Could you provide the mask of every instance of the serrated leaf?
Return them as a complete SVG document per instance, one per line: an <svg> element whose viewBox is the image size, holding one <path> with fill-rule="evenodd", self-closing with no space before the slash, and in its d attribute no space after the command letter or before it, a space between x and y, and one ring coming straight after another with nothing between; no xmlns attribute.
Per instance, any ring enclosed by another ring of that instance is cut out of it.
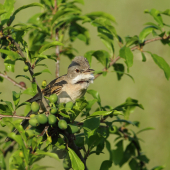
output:
<svg viewBox="0 0 170 170"><path fill-rule="evenodd" d="M55 41L44 45L40 48L39 53L40 54L52 47L60 46L64 46L63 45L61 42Z"/></svg>
<svg viewBox="0 0 170 170"><path fill-rule="evenodd" d="M50 69L44 69L43 71L39 72L33 74L34 77L39 75L43 73L44 72L50 73L50 74L52 73L48 70Z"/></svg>
<svg viewBox="0 0 170 170"><path fill-rule="evenodd" d="M68 152L71 162L72 168L75 170L84 170L85 168L83 163L77 155L72 149L68 147Z"/></svg>
<svg viewBox="0 0 170 170"><path fill-rule="evenodd" d="M88 61L90 66L91 66L92 58L92 54L93 56L94 51L89 51L85 53L84 56Z"/></svg>
<svg viewBox="0 0 170 170"><path fill-rule="evenodd" d="M100 167L100 170L109 170L112 166L112 161L108 160L104 160L106 161L103 161Z"/></svg>
<svg viewBox="0 0 170 170"><path fill-rule="evenodd" d="M25 5L21 7L20 7L16 10L15 11L13 14L14 17L18 12L19 12L24 9L31 7L40 6L38 7L43 7L43 5L39 3L30 3L32 4Z"/></svg>
<svg viewBox="0 0 170 170"><path fill-rule="evenodd" d="M13 101L16 109L18 105L18 104L20 100L20 97L21 93L17 93L14 91L12 91L13 95Z"/></svg>
<svg viewBox="0 0 170 170"><path fill-rule="evenodd" d="M97 111L93 113L89 116L91 117L98 116L105 116L109 115L114 111Z"/></svg>
<svg viewBox="0 0 170 170"><path fill-rule="evenodd" d="M93 98L97 99L98 104L101 106L101 101L100 96L98 92L94 90L87 90L87 93L91 94L93 97Z"/></svg>
<svg viewBox="0 0 170 170"><path fill-rule="evenodd" d="M8 55L11 60L15 60L19 58L20 58L20 56L17 52L5 50L4 49L0 49L0 52L5 54Z"/></svg>
<svg viewBox="0 0 170 170"><path fill-rule="evenodd" d="M168 81L170 77L170 67L166 61L164 60L165 59L155 54L153 54L149 52L147 52L151 54L152 58L157 65L164 71L165 76L167 79Z"/></svg>
<svg viewBox="0 0 170 170"><path fill-rule="evenodd" d="M3 25L7 22L11 15L14 9L15 0L5 0L4 5L3 3L3 7L6 12L7 13L2 14L1 17L1 24Z"/></svg>
<svg viewBox="0 0 170 170"><path fill-rule="evenodd" d="M153 30L157 29L157 27L153 26L147 26L149 27L145 27L140 33L139 35L139 39L142 43L148 35L153 32Z"/></svg>
<svg viewBox="0 0 170 170"><path fill-rule="evenodd" d="M99 11L95 12L92 12L88 14L85 15L91 18L93 18L94 16L94 18L98 17L102 17L107 19L115 23L116 23L115 18L111 15L107 13Z"/></svg>
<svg viewBox="0 0 170 170"><path fill-rule="evenodd" d="M137 132L136 134L138 134L145 131L150 130L152 130L156 129L152 127L149 127L145 128Z"/></svg>
<svg viewBox="0 0 170 170"><path fill-rule="evenodd" d="M46 152L41 150L37 150L35 153L39 155L49 156L56 159L57 160L59 160L59 158L57 154L56 153Z"/></svg>
<svg viewBox="0 0 170 170"><path fill-rule="evenodd" d="M133 64L133 54L130 48L125 46L121 48L119 52L120 57L125 59L125 62L128 68L132 66Z"/></svg>
<svg viewBox="0 0 170 170"><path fill-rule="evenodd" d="M18 75L14 78L23 77L29 80L30 81L31 81L29 77L25 75Z"/></svg>

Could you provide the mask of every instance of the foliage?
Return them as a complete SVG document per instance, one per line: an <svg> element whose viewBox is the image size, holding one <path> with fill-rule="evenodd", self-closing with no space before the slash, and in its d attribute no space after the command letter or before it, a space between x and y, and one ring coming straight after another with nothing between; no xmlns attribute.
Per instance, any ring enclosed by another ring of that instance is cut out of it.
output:
<svg viewBox="0 0 170 170"><path fill-rule="evenodd" d="M56 150L63 150L63 165L65 169L69 169L80 170L87 169L86 160L92 154L98 155L102 154L105 147L109 153L110 158L101 163L100 170L105 170L110 168L114 164L120 167L128 163L131 170L147 170L147 164L149 160L142 150L138 136L139 133L153 128L149 127L135 132L130 129L133 126L139 127L139 121L130 121L129 116L137 107L143 110L143 106L135 99L129 98L123 103L118 106L114 106L103 105L99 93L93 89L87 91L93 98L91 101L84 98L78 99L75 103L59 104L52 102L47 103L42 100L46 110L45 114L40 115L33 117L27 117L32 122L27 129L20 124L20 120L14 118L20 118L25 119L25 117L17 116L19 107L25 106L25 116L31 109L31 104L28 102L20 102L21 95L28 94L32 96L36 95L37 93L42 94L36 78L45 72L50 72L45 64L41 64L42 61L50 59L57 62L62 55L66 56L70 59L74 59L76 50L71 43L78 39L88 45L90 42L90 38L88 30L84 25L88 23L97 28L98 35L108 50L99 49L95 51L86 51L85 56L91 65L92 59L95 57L104 68L102 71L96 72L96 77L100 75L106 76L110 67L116 72L118 80L122 79L123 75L127 75L134 79L127 73L133 65L133 50L137 49L141 51L142 57L142 62L146 61L145 53L142 48L148 43L157 40L161 40L162 44L170 44L169 38L170 38L169 32L164 31L163 27L169 27L169 25L164 23L162 16L165 15L170 16L170 10L168 9L163 12L153 9L144 11L152 16L156 23L149 22L145 28L140 32L139 36L126 37L124 44L122 38L118 35L114 26L116 21L113 16L103 12L93 12L83 15L78 4L84 4L83 0L57 0L57 4L55 0L40 0L40 3L34 3L26 5L14 10L15 0L5 0L4 4L0 4L0 16L1 20L0 31L0 53L5 66L6 73L0 73L0 82L3 83L3 77L7 79L6 72L10 71L15 72L15 63L22 60L25 64L24 71L30 71L30 77L23 74L15 76L28 79L32 85L27 88L24 83L18 83L11 79L8 79L19 86L23 91L18 93L13 90L13 102L1 100L0 107L1 127L8 126L11 130L15 128L18 130L19 134L12 132L8 134L3 130L0 131L0 137L2 148L0 152L0 165L1 169L6 169L5 159L8 152L12 152L8 162L10 170L17 169L29 169L33 170L40 169L45 169L49 167L37 165L36 162L46 156L59 160ZM42 12L36 14L29 19L27 23L17 24L13 25L16 15L19 15L20 11L33 6L40 6ZM169 80L170 76L170 67L164 59L156 54L146 52L150 54L153 60L164 72L166 79ZM114 41L117 41L120 46L119 55L116 59L115 54ZM7 136L16 142L18 148L14 149L12 141L4 143L4 141ZM115 147L111 149L111 143L108 138L110 135L115 137L114 143ZM34 73L34 68L38 66L42 66L46 68L40 72ZM56 48L56 53L52 54L47 54L49 48ZM151 34L156 38L148 40L145 38ZM163 169L163 166L153 167L152 170ZM119 59L125 60L125 65L117 62ZM23 38L26 34L30 35L28 41ZM46 82L43 82L42 88L46 87ZM79 115L81 116L81 121L76 120ZM97 108L92 107L97 102ZM66 37L67 33L69 37L69 42ZM55 115L51 115L47 118L50 113Z"/></svg>

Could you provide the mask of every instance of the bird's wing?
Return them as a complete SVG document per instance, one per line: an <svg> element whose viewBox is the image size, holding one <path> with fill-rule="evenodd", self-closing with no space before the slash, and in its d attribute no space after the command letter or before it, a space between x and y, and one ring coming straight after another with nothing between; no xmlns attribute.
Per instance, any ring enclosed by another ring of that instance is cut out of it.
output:
<svg viewBox="0 0 170 170"><path fill-rule="evenodd" d="M48 84L45 88L46 89L43 89L42 93L46 96L50 96L52 94L56 93L58 95L62 90L63 85L68 83L67 82L66 79L65 81L66 75L64 75L60 77L55 79Z"/></svg>

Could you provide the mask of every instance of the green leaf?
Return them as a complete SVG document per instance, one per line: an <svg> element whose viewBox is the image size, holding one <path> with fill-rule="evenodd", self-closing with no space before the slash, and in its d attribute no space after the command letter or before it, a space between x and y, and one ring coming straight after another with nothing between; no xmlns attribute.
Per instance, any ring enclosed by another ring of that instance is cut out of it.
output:
<svg viewBox="0 0 170 170"><path fill-rule="evenodd" d="M124 65L119 63L115 63L113 66L113 67L116 72L118 81L119 79L120 81L122 76L123 76L125 69L124 70Z"/></svg>
<svg viewBox="0 0 170 170"><path fill-rule="evenodd" d="M145 38L151 33L154 31L152 30L159 29L157 27L153 26L150 26L146 27L141 31L139 35L139 39L141 43L144 42Z"/></svg>
<svg viewBox="0 0 170 170"><path fill-rule="evenodd" d="M83 163L80 159L72 149L68 147L68 153L71 161L72 167L74 170L84 170L85 168Z"/></svg>
<svg viewBox="0 0 170 170"><path fill-rule="evenodd" d="M43 71L39 72L33 74L34 77L39 75L43 73L44 72L50 73L50 74L52 73L48 70L50 69L44 69Z"/></svg>
<svg viewBox="0 0 170 170"><path fill-rule="evenodd" d="M5 102L12 113L14 111L12 103L8 101L3 101L1 102Z"/></svg>
<svg viewBox="0 0 170 170"><path fill-rule="evenodd" d="M9 56L7 56L4 61L5 69L7 71L9 71L14 72L15 68L15 61L12 61Z"/></svg>
<svg viewBox="0 0 170 170"><path fill-rule="evenodd" d="M112 161L108 160L104 160L106 161L103 161L100 167L100 170L109 170L112 166Z"/></svg>
<svg viewBox="0 0 170 170"><path fill-rule="evenodd" d="M0 76L0 82L3 82L4 78Z"/></svg>
<svg viewBox="0 0 170 170"><path fill-rule="evenodd" d="M125 62L128 68L132 66L133 64L133 54L130 48L125 46L121 48L119 52L120 57L125 59Z"/></svg>
<svg viewBox="0 0 170 170"><path fill-rule="evenodd" d="M8 55L11 60L15 60L19 58L20 58L20 56L17 52L5 50L4 49L0 49L0 52L5 54Z"/></svg>
<svg viewBox="0 0 170 170"><path fill-rule="evenodd" d="M109 64L109 58L110 60L109 53L107 51L103 50L98 50L94 52L93 55L97 60L107 68L108 68Z"/></svg>
<svg viewBox="0 0 170 170"><path fill-rule="evenodd" d="M89 51L85 53L84 56L88 61L90 66L91 66L92 58L92 54L93 56L94 51Z"/></svg>
<svg viewBox="0 0 170 170"><path fill-rule="evenodd" d="M140 170L141 169L139 165L139 164L135 158L132 158L130 162L129 163L129 167L130 165L131 170Z"/></svg>
<svg viewBox="0 0 170 170"><path fill-rule="evenodd" d="M50 168L54 168L51 166L39 166L41 165L34 164L31 168L31 170L46 170Z"/></svg>
<svg viewBox="0 0 170 170"><path fill-rule="evenodd" d="M150 130L154 130L154 128L152 127L149 127L145 128L137 132L136 134L138 134L144 131Z"/></svg>
<svg viewBox="0 0 170 170"><path fill-rule="evenodd" d="M6 14L6 11L2 9L0 9L0 15L4 14L5 12Z"/></svg>
<svg viewBox="0 0 170 170"><path fill-rule="evenodd" d="M17 93L14 91L12 91L13 95L13 100L15 107L17 107L20 100L20 97L21 93Z"/></svg>
<svg viewBox="0 0 170 170"><path fill-rule="evenodd" d="M28 94L32 96L35 96L36 95L36 91L33 90L33 88L28 88L21 93L26 94Z"/></svg>
<svg viewBox="0 0 170 170"><path fill-rule="evenodd" d="M117 148L114 150L112 150L112 160L116 166L117 165L118 165L122 159L124 154L123 147L123 140L120 140L116 145Z"/></svg>
<svg viewBox="0 0 170 170"><path fill-rule="evenodd" d="M88 137L88 143L87 141L88 145L90 151L91 150L95 147L103 140L103 136L101 136L98 134L93 134L95 135L90 135L92 136Z"/></svg>
<svg viewBox="0 0 170 170"><path fill-rule="evenodd" d="M27 153L29 153L25 146L25 145L20 135L16 135L13 131L12 133L9 133L8 136L9 137L14 140L19 144L23 151L24 157L27 164L28 164L28 160L29 154Z"/></svg>
<svg viewBox="0 0 170 170"><path fill-rule="evenodd" d="M52 47L61 46L63 46L63 44L57 41L56 41L49 43L42 46L39 51L40 54Z"/></svg>
<svg viewBox="0 0 170 170"><path fill-rule="evenodd" d="M20 7L16 10L15 11L13 14L14 17L18 12L19 12L24 9L31 7L37 6L41 7L45 7L41 4L39 3L30 3L32 4L25 5L21 7Z"/></svg>
<svg viewBox="0 0 170 170"><path fill-rule="evenodd" d="M121 167L132 157L135 157L136 155L135 151L136 149L136 148L133 143L132 141L130 144L128 144L124 152L123 157L119 164L120 168Z"/></svg>
<svg viewBox="0 0 170 170"><path fill-rule="evenodd" d="M164 166L157 166L151 169L152 170L162 170L166 167Z"/></svg>
<svg viewBox="0 0 170 170"><path fill-rule="evenodd" d="M170 9L168 9L162 12L160 13L162 14L170 16Z"/></svg>
<svg viewBox="0 0 170 170"><path fill-rule="evenodd" d="M151 9L149 12L152 17L153 15L153 17L158 24L159 24L162 28L164 24L163 23L163 22L160 11L159 11L155 9Z"/></svg>
<svg viewBox="0 0 170 170"><path fill-rule="evenodd" d="M89 118L91 119L87 119L84 123L83 125L83 129L84 129L86 134L85 134L88 138L93 135L94 135L96 130L99 126L100 125L100 121L99 118Z"/></svg>
<svg viewBox="0 0 170 170"><path fill-rule="evenodd" d="M56 159L57 160L59 160L59 158L57 154L56 153L46 152L41 150L37 150L35 153L39 155L49 156Z"/></svg>
<svg viewBox="0 0 170 170"><path fill-rule="evenodd" d="M2 14L1 17L1 24L3 25L7 22L11 15L14 9L15 0L5 0L4 5L3 3L3 7L6 12L7 13Z"/></svg>
<svg viewBox="0 0 170 170"><path fill-rule="evenodd" d="M23 77L31 81L29 77L25 75L18 75L14 78Z"/></svg>
<svg viewBox="0 0 170 170"><path fill-rule="evenodd" d="M76 0L74 1L84 5L84 0Z"/></svg>
<svg viewBox="0 0 170 170"><path fill-rule="evenodd" d="M97 12L92 12L88 14L85 15L91 18L91 19L95 19L97 17L102 17L107 19L115 23L116 23L115 18L111 15L107 13L99 11Z"/></svg>
<svg viewBox="0 0 170 170"><path fill-rule="evenodd" d="M97 111L93 113L89 116L91 117L98 116L105 116L109 115L114 111Z"/></svg>
<svg viewBox="0 0 170 170"><path fill-rule="evenodd" d="M145 62L146 60L145 54L142 52L141 51L142 57L142 61Z"/></svg>
<svg viewBox="0 0 170 170"><path fill-rule="evenodd" d="M94 90L87 90L87 94L88 93L92 95L95 100L96 98L98 103L101 107L101 101L100 96L98 92Z"/></svg>
<svg viewBox="0 0 170 170"><path fill-rule="evenodd" d="M167 79L168 81L170 77L170 67L166 61L164 60L165 59L155 54L150 53L151 52L147 52L151 54L151 56L154 61L164 72L165 76Z"/></svg>
<svg viewBox="0 0 170 170"><path fill-rule="evenodd" d="M137 37L136 35L132 37L127 36L126 39L126 46L129 47L130 47L130 46L135 44L135 45L139 43L138 41L139 41L138 35Z"/></svg>
<svg viewBox="0 0 170 170"><path fill-rule="evenodd" d="M2 151L0 151L0 167L5 170L6 170L6 165L4 157L4 153L3 155Z"/></svg>

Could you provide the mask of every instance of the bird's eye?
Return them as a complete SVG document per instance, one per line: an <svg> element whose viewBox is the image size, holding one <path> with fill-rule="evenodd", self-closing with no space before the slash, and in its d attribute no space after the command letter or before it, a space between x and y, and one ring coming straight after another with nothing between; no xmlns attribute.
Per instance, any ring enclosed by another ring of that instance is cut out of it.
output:
<svg viewBox="0 0 170 170"><path fill-rule="evenodd" d="M77 74L78 73L81 71L78 69L75 70Z"/></svg>

